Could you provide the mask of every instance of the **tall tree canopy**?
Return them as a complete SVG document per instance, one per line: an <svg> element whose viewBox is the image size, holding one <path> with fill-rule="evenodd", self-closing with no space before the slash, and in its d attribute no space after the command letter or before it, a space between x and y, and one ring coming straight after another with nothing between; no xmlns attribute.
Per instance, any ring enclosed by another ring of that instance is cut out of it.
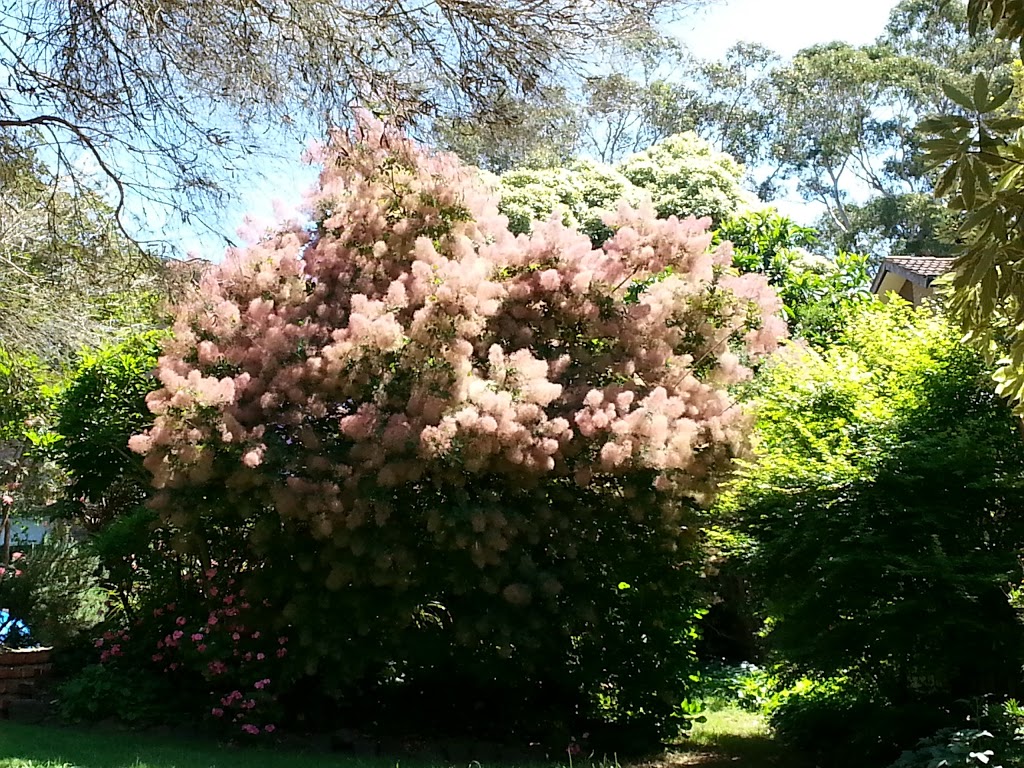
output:
<svg viewBox="0 0 1024 768"><path fill-rule="evenodd" d="M323 126L345 121L354 102L402 119L472 110L485 111L508 104L507 94L532 95L555 71L577 60L597 40L645 28L663 13L700 4L703 0L599 0L593 2L510 0L483 3L443 0L422 3L321 0L289 0L168 3L150 0L64 2L60 0L5 0L0 17L0 64L6 79L0 90L0 131L48 147L45 159L59 176L81 177L78 158L83 152L116 189L115 213L120 214L127 194L135 193L137 200L170 204L184 214L195 214L197 201L231 192L230 173L256 147L264 130L323 132Z"/></svg>

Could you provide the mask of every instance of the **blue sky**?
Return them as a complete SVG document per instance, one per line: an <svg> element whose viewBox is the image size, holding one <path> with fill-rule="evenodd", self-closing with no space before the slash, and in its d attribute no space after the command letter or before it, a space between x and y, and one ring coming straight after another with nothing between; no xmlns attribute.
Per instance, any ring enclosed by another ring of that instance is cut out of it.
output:
<svg viewBox="0 0 1024 768"><path fill-rule="evenodd" d="M718 58L737 41L759 42L787 57L810 45L838 40L856 44L868 44L880 35L890 12L899 0L857 0L853 3L831 0L720 0L718 4L674 24L672 30L701 58ZM295 165L268 170L266 180L256 182L225 215L226 228L233 229L241 224L246 210L259 220L271 221L274 200L287 204L296 204L315 177L311 169L301 167L298 162L302 147L295 146ZM775 203L780 211L804 223L812 223L820 213L820 206L806 203L794 194ZM183 233L185 247L208 259L219 260L222 247L209 235Z"/></svg>
<svg viewBox="0 0 1024 768"><path fill-rule="evenodd" d="M892 9L898 4L898 0L857 0L853 2L839 2L835 0L724 0L719 4L675 25L679 36L686 41L697 56L704 58L718 58L737 41L758 42L787 57L813 44L840 40L854 44L867 44L879 36Z"/></svg>

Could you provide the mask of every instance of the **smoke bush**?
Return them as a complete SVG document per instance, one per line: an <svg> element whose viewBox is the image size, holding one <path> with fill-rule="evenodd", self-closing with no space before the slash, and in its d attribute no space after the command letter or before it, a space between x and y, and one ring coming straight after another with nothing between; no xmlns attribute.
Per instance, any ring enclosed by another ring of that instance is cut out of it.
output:
<svg viewBox="0 0 1024 768"><path fill-rule="evenodd" d="M587 237L554 219L527 235L511 234L493 191L451 155L434 154L365 121L355 135L337 135L318 153L324 169L310 205L314 226L291 225L245 249L233 250L180 308L157 373L162 386L148 397L154 425L129 441L154 477L153 507L197 560L242 563L239 575L253 594L278 606L308 673L339 687L370 679L425 679L443 669L447 687L464 680L476 690L525 690L566 717L665 725L681 700L696 601L695 513L742 446L748 420L727 394L729 386L750 376L749 362L773 350L784 331L777 298L762 276L732 272L729 244L709 250L708 220L658 219L651 207L622 207L606 221L615 233L596 251Z"/></svg>

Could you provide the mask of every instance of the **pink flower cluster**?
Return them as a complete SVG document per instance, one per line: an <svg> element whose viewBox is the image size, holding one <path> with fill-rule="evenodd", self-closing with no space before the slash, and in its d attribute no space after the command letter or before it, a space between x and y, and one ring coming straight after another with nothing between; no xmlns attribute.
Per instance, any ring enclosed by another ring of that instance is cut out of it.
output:
<svg viewBox="0 0 1024 768"><path fill-rule="evenodd" d="M235 577L218 578L218 570L214 568L195 578L185 577L207 608L194 619L195 607L190 611L174 602L152 609L152 617L165 627L155 642L155 653L149 653L150 660L167 674L193 673L201 675L210 687L212 705L209 711L212 717L248 734L274 733L277 726L270 722L277 708L271 674L280 669L276 661L287 656L289 639L285 634L275 638L247 625L255 616L243 590L235 588ZM131 643L132 635L126 630L105 632L93 645L101 650L100 661L104 663L124 654L122 647Z"/></svg>

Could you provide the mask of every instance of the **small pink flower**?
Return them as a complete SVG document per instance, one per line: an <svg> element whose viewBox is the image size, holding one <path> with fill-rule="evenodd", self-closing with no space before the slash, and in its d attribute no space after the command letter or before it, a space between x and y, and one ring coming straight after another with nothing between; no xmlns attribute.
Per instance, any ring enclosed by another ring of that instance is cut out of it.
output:
<svg viewBox="0 0 1024 768"><path fill-rule="evenodd" d="M99 638L94 642L94 646L98 648L102 647L104 644L104 640L103 638Z"/></svg>
<svg viewBox="0 0 1024 768"><path fill-rule="evenodd" d="M15 552L11 554L11 560L13 561L17 561L23 558L24 554L21 552Z"/></svg>
<svg viewBox="0 0 1024 768"><path fill-rule="evenodd" d="M100 663L104 663L109 660L111 654L107 651L103 651L100 656Z"/></svg>
<svg viewBox="0 0 1024 768"><path fill-rule="evenodd" d="M264 653L260 652L261 653L257 653L256 658L258 661L262 661L266 658Z"/></svg>
<svg viewBox="0 0 1024 768"><path fill-rule="evenodd" d="M282 636L278 638L278 641L280 645L284 645L288 642L288 638L286 636Z"/></svg>
<svg viewBox="0 0 1024 768"><path fill-rule="evenodd" d="M241 730L245 732L253 735L257 735L260 731L258 727L254 725L250 724L246 724L241 727Z"/></svg>
<svg viewBox="0 0 1024 768"><path fill-rule="evenodd" d="M2 503L5 505L10 505L14 503L13 497L5 493L2 497Z"/></svg>
<svg viewBox="0 0 1024 768"><path fill-rule="evenodd" d="M236 632L232 634L232 639L235 641L239 641L241 636L239 633Z"/></svg>
<svg viewBox="0 0 1024 768"><path fill-rule="evenodd" d="M224 713L223 709L216 707L211 709L211 714L215 717L219 717L217 718L223 717Z"/></svg>
<svg viewBox="0 0 1024 768"><path fill-rule="evenodd" d="M179 626L184 626L186 623L186 618L182 616L179 616L176 620L176 624Z"/></svg>
<svg viewBox="0 0 1024 768"><path fill-rule="evenodd" d="M252 639L259 639L261 635L260 631L255 631L252 635Z"/></svg>
<svg viewBox="0 0 1024 768"><path fill-rule="evenodd" d="M110 649L110 654L114 656L121 655L121 649L119 644L113 644Z"/></svg>
<svg viewBox="0 0 1024 768"><path fill-rule="evenodd" d="M268 678L257 681L254 685L255 689L261 690L267 686L271 682Z"/></svg>
<svg viewBox="0 0 1024 768"><path fill-rule="evenodd" d="M224 604L227 605L231 605L234 601L234 595L226 595L223 599Z"/></svg>
<svg viewBox="0 0 1024 768"><path fill-rule="evenodd" d="M23 571L19 570L15 570L14 575L15 577L19 577L23 575Z"/></svg>
<svg viewBox="0 0 1024 768"><path fill-rule="evenodd" d="M227 670L226 666L220 661L214 661L209 664L208 668L211 673L215 675L222 674Z"/></svg>
<svg viewBox="0 0 1024 768"><path fill-rule="evenodd" d="M255 700L249 698L242 706L246 709L251 709L255 708L256 704Z"/></svg>
<svg viewBox="0 0 1024 768"><path fill-rule="evenodd" d="M177 670L179 666L178 662L174 662L169 665L169 669L172 670Z"/></svg>
<svg viewBox="0 0 1024 768"><path fill-rule="evenodd" d="M203 644L199 644L197 647L197 651L201 653L205 652L207 649L207 645Z"/></svg>
<svg viewBox="0 0 1024 768"><path fill-rule="evenodd" d="M5 574L6 570L7 569L1 566L0 567L0 576L2 576Z"/></svg>
<svg viewBox="0 0 1024 768"><path fill-rule="evenodd" d="M273 724L267 724L264 728L265 732L268 733L272 733L276 730L276 726Z"/></svg>
<svg viewBox="0 0 1024 768"><path fill-rule="evenodd" d="M276 654L278 658L283 658L285 657L287 653L287 649L285 648L279 648Z"/></svg>
<svg viewBox="0 0 1024 768"><path fill-rule="evenodd" d="M184 633L180 630L175 630L171 636L174 641L179 641L183 636L184 638Z"/></svg>
<svg viewBox="0 0 1024 768"><path fill-rule="evenodd" d="M216 574L216 570L211 568L211 569L206 570L205 573L206 578L211 579L215 578Z"/></svg>
<svg viewBox="0 0 1024 768"><path fill-rule="evenodd" d="M243 658L247 662L252 660L252 654L251 652L247 652Z"/></svg>
<svg viewBox="0 0 1024 768"><path fill-rule="evenodd" d="M191 635L191 640L194 642L199 642L203 640L204 636L202 633L195 633Z"/></svg>
<svg viewBox="0 0 1024 768"><path fill-rule="evenodd" d="M215 625L218 623L218 619L214 614L210 614L208 618L208 625Z"/></svg>

